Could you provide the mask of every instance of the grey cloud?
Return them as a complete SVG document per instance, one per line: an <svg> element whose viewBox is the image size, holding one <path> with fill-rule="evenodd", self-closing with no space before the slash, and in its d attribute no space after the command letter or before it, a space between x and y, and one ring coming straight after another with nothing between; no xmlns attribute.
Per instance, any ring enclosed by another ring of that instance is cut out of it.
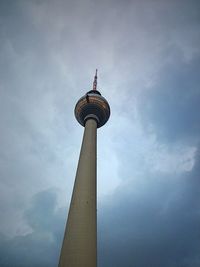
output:
<svg viewBox="0 0 200 267"><path fill-rule="evenodd" d="M198 211L199 195L199 183L198 179L200 164L197 157L197 162L192 172L188 173L181 177L176 176L172 177L155 173L142 178L142 181L136 185L132 181L117 190L113 195L99 205L98 212L99 266L128 266L145 267L148 261L148 266L164 266L197 267L199 263L199 247L200 243L199 234L199 227L200 219ZM57 206L57 198L55 190L46 190L35 195L29 207L24 213L24 218L32 229L32 233L22 236L18 236L9 240L1 235L1 266L9 267L12 266L56 266L58 261L59 253L63 235L66 218L66 209L59 209Z"/></svg>
<svg viewBox="0 0 200 267"><path fill-rule="evenodd" d="M56 266L58 262L59 252L62 240L64 228L66 217L66 209L57 208L56 200L57 200L56 194L54 190L47 190L39 193L34 196L31 202L31 206L25 211L24 215L25 219L31 228L32 232L23 236L17 236L11 239L7 239L1 235L0 242L0 251L1 255L0 260L0 265L6 267L17 266L36 266L40 267L49 266Z"/></svg>
<svg viewBox="0 0 200 267"><path fill-rule="evenodd" d="M160 173L146 174L148 177L139 177L141 181L136 184L132 182L117 191L107 203L102 204L99 210L99 247L100 255L99 260L100 266L132 266L141 267L150 266L155 267L164 266L178 266L197 267L200 263L199 251L200 239L200 232L199 228L200 218L198 210L199 208L199 157L193 171L180 177L174 175L164 175Z"/></svg>
<svg viewBox="0 0 200 267"><path fill-rule="evenodd" d="M143 119L144 127L148 126L153 127L160 139L170 141L178 141L185 140L194 142L199 140L199 134L200 130L199 125L199 118L200 108L199 104L200 98L199 81L200 83L199 72L200 62L198 57L188 62L183 62L181 57L175 56L169 52L169 57L172 59L162 68L158 74L158 79L152 88L148 89L139 100L139 113Z"/></svg>
<svg viewBox="0 0 200 267"><path fill-rule="evenodd" d="M100 198L98 213L99 223L99 266L172 267L199 267L199 261L199 149L197 153L196 164L191 172L172 172L166 173L153 171L146 155L154 154L156 147L145 143L153 134L158 145L175 146L180 143L189 146L199 144L199 44L199 1L74 1L0 1L0 109L1 131L0 174L1 182L0 203L1 231L5 234L0 236L0 265L4 267L32 266L45 267L57 266L67 212L57 206L56 201L62 206L68 204L80 146L82 129L78 127L73 116L74 105L78 97L87 90L92 80L93 71L96 67L100 68L99 85L105 95L110 100L112 113L110 121L99 133L99 151L98 162L102 162L102 170L106 165L105 173L107 186L111 175L117 175L120 181L114 194ZM104 152L108 152L105 158L115 163L115 167L104 164L104 156ZM57 196L54 190L41 191L51 186L60 190ZM111 168L117 169L110 173Z"/></svg>
<svg viewBox="0 0 200 267"><path fill-rule="evenodd" d="M74 132L75 137L77 133L73 129L75 122L73 115L73 108L74 100L72 86L63 76L62 67L57 61L57 57L52 52L51 48L47 49L48 40L44 36L42 29L38 29L34 23L31 14L31 2L23 1L14 2L12 1L1 1L0 6L0 21L1 25L0 34L0 108L1 136L0 167L1 187L0 202L4 204L0 212L2 218L0 222L2 231L8 232L12 236L16 232L19 222L12 224L12 218L17 216L21 218L25 205L33 194L50 186L56 186L63 180L68 176L66 188L70 188L72 183L73 174L73 165L75 170L74 149L79 145L76 141L67 142L70 135L69 129ZM64 153L70 154L70 159L61 154ZM69 163L67 167L67 160Z"/></svg>

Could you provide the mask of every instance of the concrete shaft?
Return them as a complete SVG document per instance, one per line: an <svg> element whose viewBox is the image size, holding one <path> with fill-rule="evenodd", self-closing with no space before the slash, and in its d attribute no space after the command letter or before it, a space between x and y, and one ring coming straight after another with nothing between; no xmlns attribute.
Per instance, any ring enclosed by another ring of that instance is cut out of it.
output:
<svg viewBox="0 0 200 267"><path fill-rule="evenodd" d="M96 120L90 119L86 121L82 145L78 165L75 181L66 228L62 247L60 256L59 267L97 267L97 226L96 203L96 147L97 125Z"/></svg>

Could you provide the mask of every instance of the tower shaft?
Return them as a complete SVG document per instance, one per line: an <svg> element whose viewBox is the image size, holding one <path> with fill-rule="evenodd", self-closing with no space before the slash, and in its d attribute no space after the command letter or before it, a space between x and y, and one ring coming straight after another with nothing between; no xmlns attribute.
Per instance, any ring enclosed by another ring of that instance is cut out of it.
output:
<svg viewBox="0 0 200 267"><path fill-rule="evenodd" d="M85 128L79 160L77 170L73 192L70 206L66 228L65 232L60 256L59 267L96 267L97 263L97 234L96 195L96 154L97 122L93 119L88 119L85 124Z"/></svg>

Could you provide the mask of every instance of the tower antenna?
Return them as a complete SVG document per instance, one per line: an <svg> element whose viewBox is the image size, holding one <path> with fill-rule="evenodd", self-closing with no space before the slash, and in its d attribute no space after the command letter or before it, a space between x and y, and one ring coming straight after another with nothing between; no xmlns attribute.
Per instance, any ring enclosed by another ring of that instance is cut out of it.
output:
<svg viewBox="0 0 200 267"><path fill-rule="evenodd" d="M94 77L93 86L93 90L97 90L97 70L96 68L96 72Z"/></svg>

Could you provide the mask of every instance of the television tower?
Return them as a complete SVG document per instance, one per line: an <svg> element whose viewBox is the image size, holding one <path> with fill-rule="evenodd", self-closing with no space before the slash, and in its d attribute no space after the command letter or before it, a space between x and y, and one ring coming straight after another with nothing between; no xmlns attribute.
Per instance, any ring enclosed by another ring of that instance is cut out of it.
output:
<svg viewBox="0 0 200 267"><path fill-rule="evenodd" d="M93 84L93 89L88 92L82 97L80 98L75 107L75 116L77 120L84 128L84 133L75 180L66 227L59 262L59 267L97 267L97 219L96 172L96 160L97 156L96 152L97 140L97 129L104 125L108 121L110 114L110 108L108 103L106 100L97 89L97 69L96 71Z"/></svg>

